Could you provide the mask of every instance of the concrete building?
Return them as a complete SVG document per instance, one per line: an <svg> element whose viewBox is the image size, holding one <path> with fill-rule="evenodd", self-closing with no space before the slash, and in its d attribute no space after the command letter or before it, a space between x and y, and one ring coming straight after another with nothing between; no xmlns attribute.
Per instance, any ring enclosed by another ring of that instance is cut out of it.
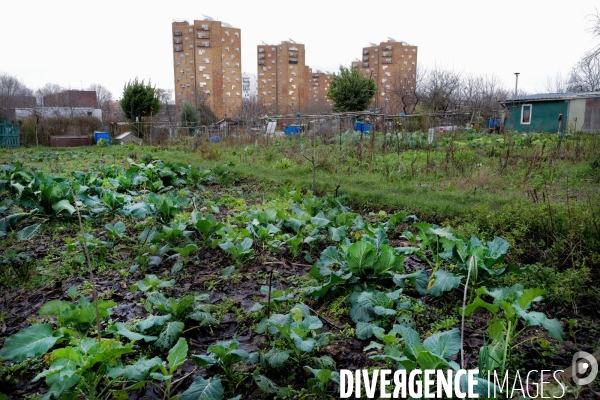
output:
<svg viewBox="0 0 600 400"><path fill-rule="evenodd" d="M281 114L291 114L305 111L308 95L307 89L309 68L305 65L305 49L304 44L299 44L292 41L285 41L277 45L262 44L257 46L257 62L258 100L270 113Z"/></svg>
<svg viewBox="0 0 600 400"><path fill-rule="evenodd" d="M332 101L326 97L329 89L330 81L333 76L330 72L323 72L318 70L314 73L311 69L308 74L308 97L306 106L307 112L330 112L332 108Z"/></svg>
<svg viewBox="0 0 600 400"><path fill-rule="evenodd" d="M184 100L196 104L204 103L208 105L219 118L233 115L241 105L242 97L242 89L241 30L221 21L216 21L206 15L204 20L184 21L176 21L172 23L175 102L178 109Z"/></svg>
<svg viewBox="0 0 600 400"><path fill-rule="evenodd" d="M400 87L413 88L416 84L416 76L418 48L402 41L397 41L388 37L388 41L378 44L372 43L368 46L362 48L362 59L351 62L352 68L358 69L366 76L374 78L377 86L377 93L371 106L383 110L389 109L389 103L393 101L391 92Z"/></svg>
<svg viewBox="0 0 600 400"><path fill-rule="evenodd" d="M247 99L256 98L258 93L257 86L257 79L256 74L244 72L242 75L242 95L243 99Z"/></svg>

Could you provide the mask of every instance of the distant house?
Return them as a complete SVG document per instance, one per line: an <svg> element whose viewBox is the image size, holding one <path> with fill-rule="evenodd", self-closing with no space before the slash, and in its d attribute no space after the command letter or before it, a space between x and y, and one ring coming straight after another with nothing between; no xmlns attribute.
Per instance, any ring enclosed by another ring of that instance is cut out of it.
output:
<svg viewBox="0 0 600 400"><path fill-rule="evenodd" d="M508 112L505 122L506 129L521 132L549 132L553 133L571 131L575 132L600 133L600 92L588 92L584 93L574 92L556 93L521 96L502 102Z"/></svg>
<svg viewBox="0 0 600 400"><path fill-rule="evenodd" d="M51 94L43 96L43 107L71 107L86 108L99 109L98 104L96 91L70 90Z"/></svg>

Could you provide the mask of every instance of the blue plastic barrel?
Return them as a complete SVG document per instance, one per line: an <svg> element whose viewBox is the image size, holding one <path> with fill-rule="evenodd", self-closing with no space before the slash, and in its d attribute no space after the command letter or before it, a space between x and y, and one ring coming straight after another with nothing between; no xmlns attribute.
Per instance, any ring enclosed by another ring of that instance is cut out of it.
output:
<svg viewBox="0 0 600 400"><path fill-rule="evenodd" d="M107 143L110 144L110 134L107 132L100 132L96 131L95 133L94 131L94 143L96 143L101 139L105 139L109 142Z"/></svg>
<svg viewBox="0 0 600 400"><path fill-rule="evenodd" d="M363 131L363 123L359 121L358 120L355 124L355 130L361 132Z"/></svg>
<svg viewBox="0 0 600 400"><path fill-rule="evenodd" d="M487 119L486 122L486 126L488 129L492 129L500 125L500 120L498 119Z"/></svg>
<svg viewBox="0 0 600 400"><path fill-rule="evenodd" d="M287 135L298 134L300 130L300 126L298 125L292 125L290 126L284 127L284 131L285 135Z"/></svg>
<svg viewBox="0 0 600 400"><path fill-rule="evenodd" d="M210 142L220 142L220 136L212 136L214 137L210 137Z"/></svg>
<svg viewBox="0 0 600 400"><path fill-rule="evenodd" d="M364 123L362 127L362 131L365 135L366 134L370 133L370 129L371 125L372 124Z"/></svg>

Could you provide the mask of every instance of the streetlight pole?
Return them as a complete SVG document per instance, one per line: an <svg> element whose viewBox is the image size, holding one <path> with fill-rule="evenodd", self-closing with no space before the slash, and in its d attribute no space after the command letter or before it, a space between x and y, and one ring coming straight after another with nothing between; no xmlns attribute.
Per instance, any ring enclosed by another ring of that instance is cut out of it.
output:
<svg viewBox="0 0 600 400"><path fill-rule="evenodd" d="M520 73L518 72L515 73L516 78L515 89L515 98L518 97L518 78Z"/></svg>

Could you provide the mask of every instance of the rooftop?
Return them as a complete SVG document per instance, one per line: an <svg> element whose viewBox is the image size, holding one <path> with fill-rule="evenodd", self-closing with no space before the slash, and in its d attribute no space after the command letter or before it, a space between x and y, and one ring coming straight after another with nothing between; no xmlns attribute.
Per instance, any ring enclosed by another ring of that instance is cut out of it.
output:
<svg viewBox="0 0 600 400"><path fill-rule="evenodd" d="M600 91L594 92L576 92L554 93L548 93L538 94L519 96L515 98L507 99L503 103L512 102L533 101L537 100L541 101L569 99L584 98L600 97Z"/></svg>

